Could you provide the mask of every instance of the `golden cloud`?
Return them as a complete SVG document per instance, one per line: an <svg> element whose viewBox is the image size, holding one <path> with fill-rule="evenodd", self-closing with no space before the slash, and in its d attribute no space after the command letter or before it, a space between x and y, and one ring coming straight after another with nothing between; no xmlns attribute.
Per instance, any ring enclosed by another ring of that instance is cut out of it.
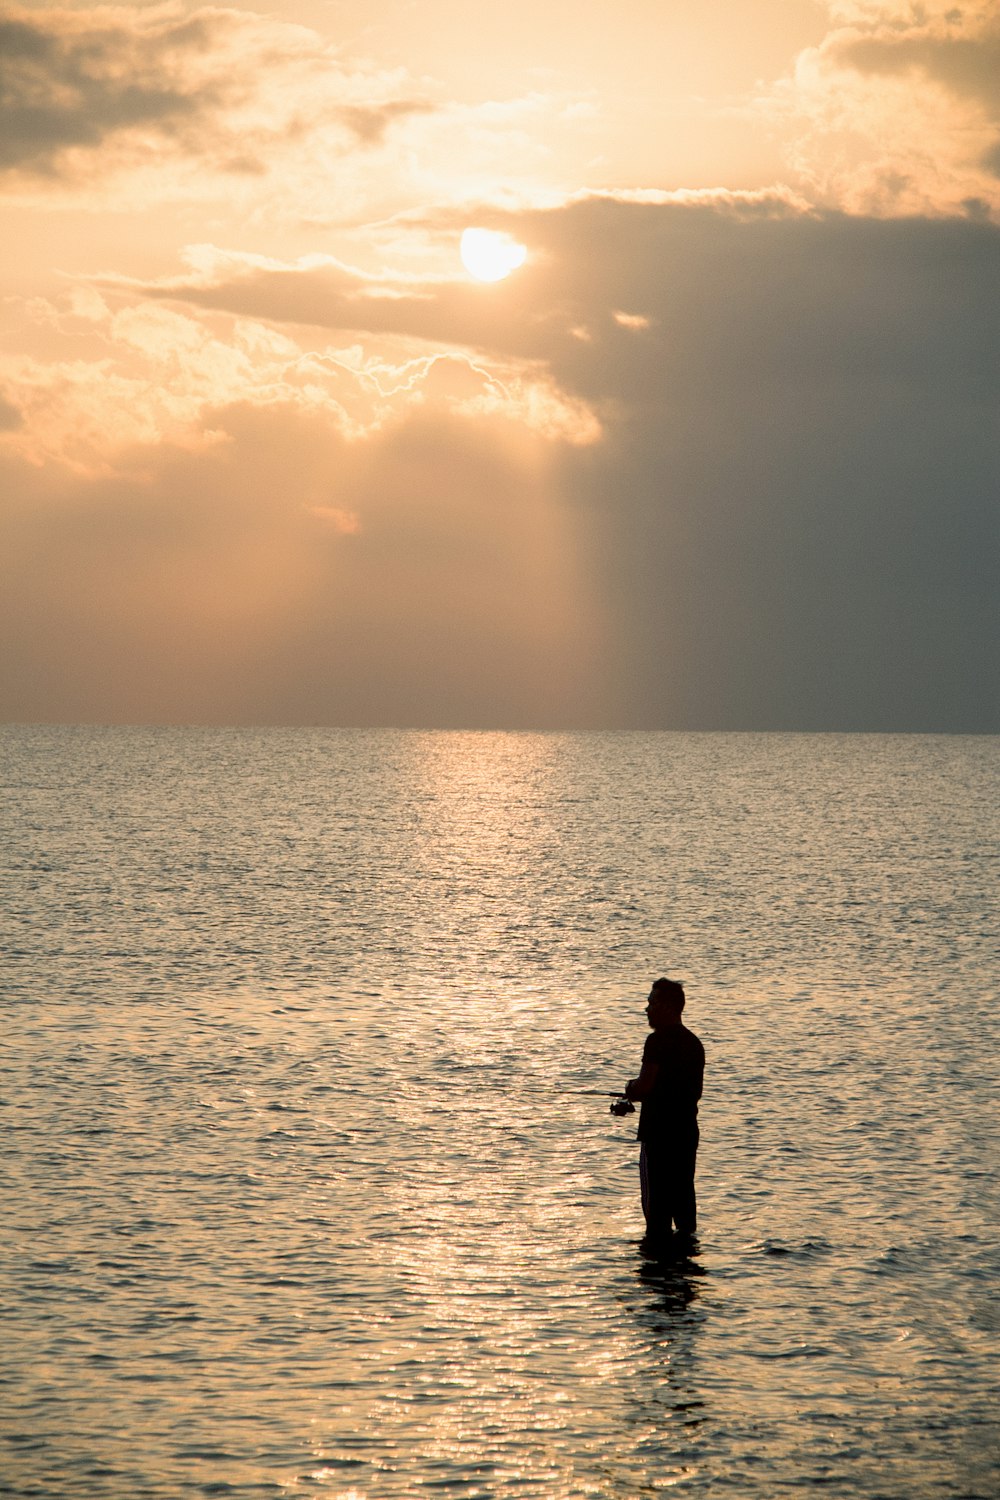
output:
<svg viewBox="0 0 1000 1500"><path fill-rule="evenodd" d="M911 214L1000 214L1000 25L994 8L909 7L859 4L835 7L836 24L822 44L799 55L793 75L766 94L759 106L787 129L789 162L818 202L876 216Z"/></svg>
<svg viewBox="0 0 1000 1500"><path fill-rule="evenodd" d="M83 325L94 356L39 357L26 353L0 355L0 379L18 393L19 421L8 420L3 440L35 464L51 460L94 474L111 472L135 446L162 442L197 448L220 441L215 413L236 403L259 408L283 406L319 416L350 441L358 441L402 419L411 408L447 412L470 421L500 422L545 442L589 444L601 437L600 423L585 402L562 392L539 361L446 349L438 339L430 352L413 353L412 340L396 336L390 319L383 332L360 343L310 345L297 331L236 311L174 306L140 297L122 303L123 283L107 283L102 296L94 287L76 285L58 300L34 299L24 311L73 349ZM261 258L231 258L203 250L192 257L197 267L187 295L209 286L211 273L260 274ZM370 278L352 278L344 268L321 257L296 268L309 281L319 272L347 290L349 300L381 285ZM295 277L285 266L276 274Z"/></svg>

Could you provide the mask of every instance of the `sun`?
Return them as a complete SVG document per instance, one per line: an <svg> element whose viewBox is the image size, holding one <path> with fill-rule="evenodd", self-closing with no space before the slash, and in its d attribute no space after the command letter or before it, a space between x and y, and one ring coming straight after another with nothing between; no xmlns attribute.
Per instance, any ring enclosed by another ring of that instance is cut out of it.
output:
<svg viewBox="0 0 1000 1500"><path fill-rule="evenodd" d="M526 246L504 233L483 228L469 227L461 235L460 250L462 262L470 274L480 281L495 282L505 278L525 262L527 254Z"/></svg>

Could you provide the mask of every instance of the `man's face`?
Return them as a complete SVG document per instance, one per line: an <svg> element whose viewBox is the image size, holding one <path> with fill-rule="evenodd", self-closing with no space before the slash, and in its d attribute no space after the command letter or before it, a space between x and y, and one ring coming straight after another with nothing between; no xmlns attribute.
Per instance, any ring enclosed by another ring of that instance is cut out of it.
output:
<svg viewBox="0 0 1000 1500"><path fill-rule="evenodd" d="M679 1019L679 1013L675 1006L665 1001L663 997L655 990L650 991L645 1009L649 1026L654 1029L663 1025L676 1024Z"/></svg>

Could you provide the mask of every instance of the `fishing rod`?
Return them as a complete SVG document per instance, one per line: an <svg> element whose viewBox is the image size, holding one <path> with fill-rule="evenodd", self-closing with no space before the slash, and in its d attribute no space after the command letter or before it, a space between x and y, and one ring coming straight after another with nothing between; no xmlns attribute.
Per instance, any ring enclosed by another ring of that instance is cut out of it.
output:
<svg viewBox="0 0 1000 1500"><path fill-rule="evenodd" d="M536 1092L549 1095L558 1094L585 1097L597 1097L611 1099L610 1113L617 1116L624 1116L634 1113L634 1104L622 1090L585 1089L563 1089L536 1084L512 1084L505 1087L501 1086L501 1092L508 1093ZM460 1088L464 1085L475 1087L470 1080L457 1080L440 1083L434 1083L425 1079L401 1079L388 1082L402 1083L410 1087L423 1087L437 1090ZM356 1092L353 1088L328 1085L328 1091L336 1093Z"/></svg>
<svg viewBox="0 0 1000 1500"><path fill-rule="evenodd" d="M531 1092L544 1093L548 1095L559 1094L575 1096L607 1098L613 1100L608 1110L613 1115L623 1117L635 1112L634 1104L622 1090L613 1091L598 1089L570 1089L550 1088L543 1085L531 1084L518 1085L514 1084L502 1089L503 1092L512 1093Z"/></svg>
<svg viewBox="0 0 1000 1500"><path fill-rule="evenodd" d="M635 1115L636 1107L627 1095L619 1089L547 1089L544 1083L512 1083L505 1088L501 1088L502 1094L570 1094L593 1100L611 1100L615 1101L610 1108L611 1115ZM460 1083L430 1083L426 1088L441 1089L460 1089L469 1087Z"/></svg>
<svg viewBox="0 0 1000 1500"><path fill-rule="evenodd" d="M501 1091L509 1093L534 1092L550 1095L557 1094L565 1095L607 1098L613 1100L608 1110L612 1115L623 1117L635 1112L635 1106L625 1093L619 1090L611 1091L596 1089L569 1089L549 1088L542 1085L511 1085Z"/></svg>

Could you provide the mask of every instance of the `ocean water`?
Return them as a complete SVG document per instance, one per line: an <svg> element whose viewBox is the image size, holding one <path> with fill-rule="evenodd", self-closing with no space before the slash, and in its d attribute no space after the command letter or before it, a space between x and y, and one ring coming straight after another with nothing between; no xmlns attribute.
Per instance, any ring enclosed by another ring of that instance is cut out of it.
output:
<svg viewBox="0 0 1000 1500"><path fill-rule="evenodd" d="M998 1230L997 798L1000 740L952 737L617 734L566 735L5 727L0 732L3 783L2 1336L0 1343L0 1494L171 1500L213 1495L371 1500L688 1496L751 1499L815 1491L845 1500L995 1500L1000 1490L1000 1237ZM697 1247L671 1264L643 1257L634 1125L579 1089L617 1089L639 1067L648 982L663 971L686 981L688 1023L706 1043Z"/></svg>

